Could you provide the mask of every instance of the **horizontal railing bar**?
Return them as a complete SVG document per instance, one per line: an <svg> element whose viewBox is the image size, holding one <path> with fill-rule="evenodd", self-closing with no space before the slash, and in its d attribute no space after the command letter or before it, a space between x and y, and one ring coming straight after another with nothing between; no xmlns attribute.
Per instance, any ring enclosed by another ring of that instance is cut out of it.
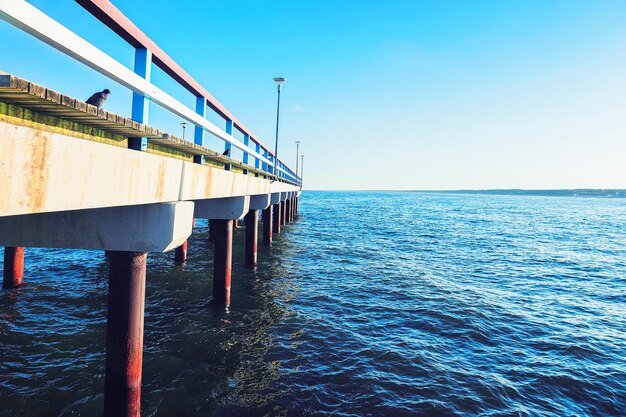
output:
<svg viewBox="0 0 626 417"><path fill-rule="evenodd" d="M208 132L257 158L271 164L269 160L199 115L192 110L132 71L108 55L57 22L24 0L0 0L0 17L10 23L82 63L130 89L145 96L180 117L203 128Z"/></svg>

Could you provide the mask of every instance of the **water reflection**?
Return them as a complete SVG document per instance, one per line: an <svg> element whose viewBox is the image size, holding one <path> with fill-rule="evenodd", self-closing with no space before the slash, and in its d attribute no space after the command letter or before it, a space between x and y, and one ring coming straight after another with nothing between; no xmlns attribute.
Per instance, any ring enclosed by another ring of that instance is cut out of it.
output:
<svg viewBox="0 0 626 417"><path fill-rule="evenodd" d="M142 414L150 416L195 415L212 415L246 409L262 410L277 394L270 387L280 375L279 361L265 358L276 342L273 327L288 314L284 300L291 298L297 289L291 280L284 280L288 272L277 257L284 250L278 240L271 249L260 246L259 267L253 270L244 267L244 227L235 231L232 295L233 303L228 310L211 302L212 278L212 245L208 240L207 224L199 221L189 242L189 258L186 264L175 265L172 253L149 255L146 293ZM100 415L102 408L108 259L102 252L40 249L28 249L25 285L20 289L3 292L0 299L0 415Z"/></svg>

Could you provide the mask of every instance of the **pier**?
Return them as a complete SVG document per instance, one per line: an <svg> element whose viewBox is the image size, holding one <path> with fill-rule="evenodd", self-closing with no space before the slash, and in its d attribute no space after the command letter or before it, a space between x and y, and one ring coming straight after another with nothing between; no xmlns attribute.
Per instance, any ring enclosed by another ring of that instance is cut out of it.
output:
<svg viewBox="0 0 626 417"><path fill-rule="evenodd" d="M104 410L104 416L140 416L145 286L148 252L172 252L172 262L185 262L187 258L187 239L193 232L194 219L208 219L214 250L213 289L213 303L227 307L230 300L233 230L234 223L243 220L245 227L245 264L253 269L256 265L260 223L262 219L262 244L269 245L281 232L281 226L296 220L302 179L255 135L107 0L80 0L76 1L135 48L135 68L129 69L23 0L0 0L0 18L35 37L133 91L132 114L128 117L112 113L10 73L0 73L0 245L4 246L3 288L8 291L18 287L28 278L28 258L24 256L24 247L79 249L105 251L109 261ZM150 105L159 105L193 126L193 141L185 140L149 126ZM150 82L151 65L156 65L195 97L196 109L189 108ZM225 143L222 151L205 147L205 135L213 135ZM207 120L207 111L213 111L224 120L224 129ZM223 151L235 147L243 152L241 160L225 156ZM236 139L235 134L243 135L243 141Z"/></svg>

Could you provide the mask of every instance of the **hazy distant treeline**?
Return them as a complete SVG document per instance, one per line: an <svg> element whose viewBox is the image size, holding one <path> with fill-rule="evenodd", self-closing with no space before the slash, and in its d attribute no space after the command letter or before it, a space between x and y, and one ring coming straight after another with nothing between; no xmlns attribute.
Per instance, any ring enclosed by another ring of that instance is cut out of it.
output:
<svg viewBox="0 0 626 417"><path fill-rule="evenodd" d="M542 190L510 189L495 189L493 190L460 190L442 191L444 192L453 193L476 194L506 195L543 196L570 197L591 197L614 198L626 198L626 189L564 189Z"/></svg>

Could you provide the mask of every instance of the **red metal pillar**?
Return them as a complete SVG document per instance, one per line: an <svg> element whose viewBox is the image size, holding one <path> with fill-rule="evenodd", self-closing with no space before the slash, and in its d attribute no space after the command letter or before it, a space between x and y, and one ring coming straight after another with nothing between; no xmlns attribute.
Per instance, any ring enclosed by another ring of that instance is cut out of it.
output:
<svg viewBox="0 0 626 417"><path fill-rule="evenodd" d="M296 213L296 209L297 199L298 198L294 197L292 199L292 220L295 221Z"/></svg>
<svg viewBox="0 0 626 417"><path fill-rule="evenodd" d="M286 199L288 200L285 200L285 209L286 213L285 220L286 223L290 223L291 221L291 203L290 199Z"/></svg>
<svg viewBox="0 0 626 417"><path fill-rule="evenodd" d="M147 253L141 252L111 251L110 255L107 322L105 380L104 405L104 417L140 417L140 408L143 344L144 309Z"/></svg>
<svg viewBox="0 0 626 417"><path fill-rule="evenodd" d="M296 208L295 213L296 216L298 216L299 202L299 197L296 197L295 199L296 203L295 208Z"/></svg>
<svg viewBox="0 0 626 417"><path fill-rule="evenodd" d="M209 219L208 223L209 229L208 238L209 242L213 242L215 238L215 220L211 219Z"/></svg>
<svg viewBox="0 0 626 417"><path fill-rule="evenodd" d="M233 220L233 228L235 229L239 228L239 220Z"/></svg>
<svg viewBox="0 0 626 417"><path fill-rule="evenodd" d="M257 252L258 230L258 210L249 210L245 217L245 225L246 233L245 250L246 266L252 267L256 266L257 260Z"/></svg>
<svg viewBox="0 0 626 417"><path fill-rule="evenodd" d="M290 222L293 222L294 220L295 201L295 198L292 197L289 201L290 201L289 207L290 211Z"/></svg>
<svg viewBox="0 0 626 417"><path fill-rule="evenodd" d="M176 248L175 249L175 262L180 263L184 263L187 259L188 239L184 241L182 245ZM192 222L192 229L195 224L195 219L193 219Z"/></svg>
<svg viewBox="0 0 626 417"><path fill-rule="evenodd" d="M183 263L186 262L187 258L187 252L188 242L186 239L181 246L175 248L175 262L179 263Z"/></svg>
<svg viewBox="0 0 626 417"><path fill-rule="evenodd" d="M281 214L281 225L286 225L286 201L282 201L280 204Z"/></svg>
<svg viewBox="0 0 626 417"><path fill-rule="evenodd" d="M215 302L222 303L228 306L230 302L231 274L232 260L233 220L223 220L213 220L215 225L214 256L213 291L213 299Z"/></svg>
<svg viewBox="0 0 626 417"><path fill-rule="evenodd" d="M4 256L3 285L3 289L9 289L16 288L22 285L23 281L24 259L24 247L5 247Z"/></svg>
<svg viewBox="0 0 626 417"><path fill-rule="evenodd" d="M264 209L262 214L263 222L263 244L272 244L272 232L273 222L272 218L273 212L273 205L270 204L267 208Z"/></svg>
<svg viewBox="0 0 626 417"><path fill-rule="evenodd" d="M277 203L273 205L273 233L277 235L280 234L281 218L281 207L280 203Z"/></svg>

